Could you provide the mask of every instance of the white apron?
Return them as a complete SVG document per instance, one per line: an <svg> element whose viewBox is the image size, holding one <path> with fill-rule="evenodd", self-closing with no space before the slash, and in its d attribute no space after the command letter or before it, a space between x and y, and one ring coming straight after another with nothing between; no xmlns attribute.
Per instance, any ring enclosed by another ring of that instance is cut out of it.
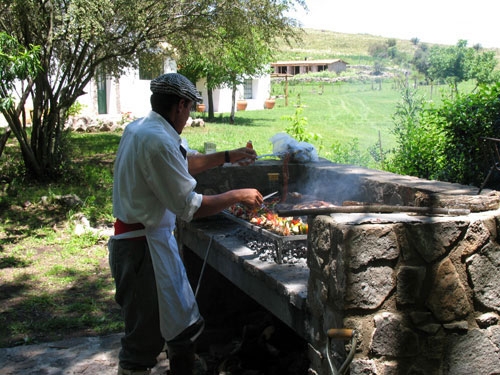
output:
<svg viewBox="0 0 500 375"><path fill-rule="evenodd" d="M146 235L150 251L155 274L158 296L160 320L160 327L163 338L167 341L171 340L188 327L193 324L201 318L196 300L192 289L187 277L186 271L178 250L177 242L173 233L175 226L175 216L167 210L159 226L146 228Z"/></svg>

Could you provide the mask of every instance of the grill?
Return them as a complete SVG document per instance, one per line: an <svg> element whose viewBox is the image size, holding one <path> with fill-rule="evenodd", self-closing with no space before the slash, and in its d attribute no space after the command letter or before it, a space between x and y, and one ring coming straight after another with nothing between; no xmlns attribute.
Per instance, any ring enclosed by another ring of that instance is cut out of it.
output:
<svg viewBox="0 0 500 375"><path fill-rule="evenodd" d="M226 210L222 211L222 215L234 222L260 235L264 238L274 243L276 247L276 263L281 264L283 263L283 254L285 249L292 246L297 247L307 245L307 234L292 235L286 236L277 234L266 229L260 226L253 224L246 220L237 217Z"/></svg>

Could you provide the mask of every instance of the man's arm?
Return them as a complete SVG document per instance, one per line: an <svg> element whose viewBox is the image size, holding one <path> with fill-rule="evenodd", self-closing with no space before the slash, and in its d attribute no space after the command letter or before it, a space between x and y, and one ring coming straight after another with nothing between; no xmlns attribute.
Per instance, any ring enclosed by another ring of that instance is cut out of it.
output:
<svg viewBox="0 0 500 375"><path fill-rule="evenodd" d="M259 207L263 202L263 198L261 194L258 190L251 188L247 188L232 190L216 195L203 195L202 203L200 207L194 215L194 218L200 218L213 215L218 213L232 205L237 203L241 203L249 207Z"/></svg>
<svg viewBox="0 0 500 375"><path fill-rule="evenodd" d="M188 156L188 166L190 175L195 175L209 169L214 168L223 164L226 162L233 163L237 163L241 165L248 165L254 162L257 155L253 149L244 147L228 151L218 152L210 154L197 154ZM227 160L226 160L226 152L227 152Z"/></svg>

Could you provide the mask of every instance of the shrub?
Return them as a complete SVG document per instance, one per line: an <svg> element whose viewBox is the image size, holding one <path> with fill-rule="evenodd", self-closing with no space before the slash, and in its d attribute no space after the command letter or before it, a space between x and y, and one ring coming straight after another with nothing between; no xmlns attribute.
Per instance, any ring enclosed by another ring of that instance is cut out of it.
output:
<svg viewBox="0 0 500 375"><path fill-rule="evenodd" d="M416 91L407 87L403 88L403 100L398 106L394 116L395 126L393 131L396 136L397 145L385 166L387 170L397 173L426 178L479 186L484 179L491 162L487 157L481 137L487 136L500 138L500 82L488 86L484 85L480 86L477 92L465 94L457 94L454 98L444 99L441 108L425 108L424 99L416 96Z"/></svg>
<svg viewBox="0 0 500 375"><path fill-rule="evenodd" d="M439 174L441 166L441 158L440 154L443 141L442 133L437 125L439 121L432 109L424 111L425 105L425 101L423 97L418 95L416 89L412 89L408 85L404 85L402 92L402 101L398 103L396 111L393 117L395 125L393 132L396 138L397 145L384 164L385 169L395 173L429 179L435 179Z"/></svg>
<svg viewBox="0 0 500 375"><path fill-rule="evenodd" d="M488 169L490 162L485 156L485 151L481 137L487 136L496 138L500 137L500 83L479 86L478 92L466 95L460 94L453 100L445 100L437 115L442 118L441 122L446 141L442 152L446 162L443 167L440 178L452 182L478 185L483 181Z"/></svg>

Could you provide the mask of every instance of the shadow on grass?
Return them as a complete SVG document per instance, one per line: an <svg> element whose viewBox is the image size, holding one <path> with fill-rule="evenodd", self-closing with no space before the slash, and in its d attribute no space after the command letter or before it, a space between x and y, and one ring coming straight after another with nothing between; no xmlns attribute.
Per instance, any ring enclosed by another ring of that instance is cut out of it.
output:
<svg viewBox="0 0 500 375"><path fill-rule="evenodd" d="M0 287L0 347L8 347L20 345L54 341L74 337L100 335L119 332L123 329L119 308L111 296L112 281L106 268L101 268L90 271L82 271L66 268L57 275L54 282L58 283L57 279L71 276L72 282L68 283L61 281L61 286L56 289L49 291L45 290L37 279L23 280L18 280L8 283L3 283Z"/></svg>
<svg viewBox="0 0 500 375"><path fill-rule="evenodd" d="M13 255L3 256L1 254L3 251L3 247L0 246L0 269L11 268L24 268L29 266L31 262L27 262L27 261Z"/></svg>
<svg viewBox="0 0 500 375"><path fill-rule="evenodd" d="M205 122L216 125L218 124L227 125L243 126L256 127L270 127L268 126L273 123L277 120L274 118L258 117L260 118L235 117L234 124L230 124L229 116L216 116L213 120L209 120L208 117L202 117Z"/></svg>
<svg viewBox="0 0 500 375"><path fill-rule="evenodd" d="M66 220L68 208L57 205L51 205L47 206L39 204L33 204L30 202L26 201L23 206L12 204L10 208L0 214L0 222L4 222L2 223L4 234L0 240L0 246L2 249L6 246L12 246L20 243L25 240L32 239L37 239L45 236L44 231L40 232L40 228L52 228L62 224Z"/></svg>
<svg viewBox="0 0 500 375"><path fill-rule="evenodd" d="M82 156L94 155L96 154L105 153L114 154L116 151L121 138L122 132L114 132L112 133L98 133L90 134L86 133L80 134L78 133L72 134L71 140L71 144L73 148L73 153Z"/></svg>

